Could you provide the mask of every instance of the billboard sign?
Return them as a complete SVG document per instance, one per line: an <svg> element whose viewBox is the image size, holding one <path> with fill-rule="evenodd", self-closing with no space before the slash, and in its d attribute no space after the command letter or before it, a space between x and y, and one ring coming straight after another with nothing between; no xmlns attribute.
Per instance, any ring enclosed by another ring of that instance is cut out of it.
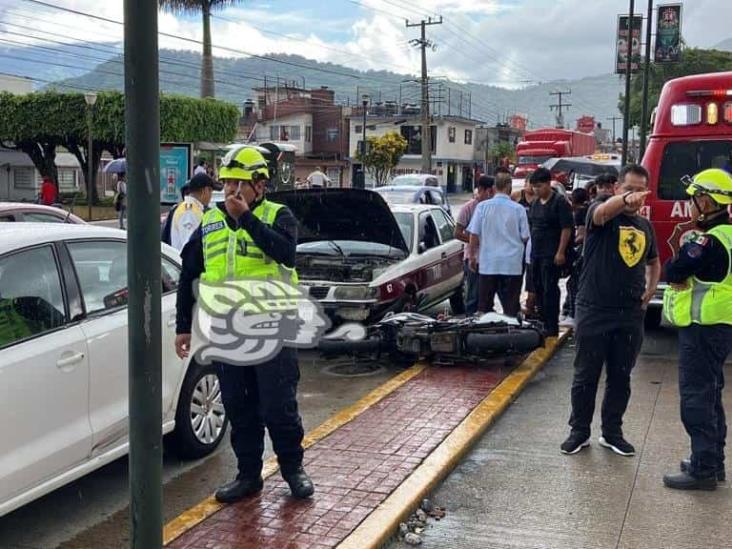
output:
<svg viewBox="0 0 732 549"><path fill-rule="evenodd" d="M618 16L618 23L616 45L616 74L626 74L628 46L629 39L631 42L631 72L634 73L640 69L641 63L641 38L643 19L642 15L633 15L632 29L629 29L630 16Z"/></svg>
<svg viewBox="0 0 732 549"><path fill-rule="evenodd" d="M180 201L181 197L180 190L190 178L192 169L192 148L191 144L175 144L165 143L160 145L160 199L161 203L176 203Z"/></svg>
<svg viewBox="0 0 732 549"><path fill-rule="evenodd" d="M665 5L658 6L658 11L654 59L656 63L674 63L680 61L681 51L681 12L682 6L679 4Z"/></svg>

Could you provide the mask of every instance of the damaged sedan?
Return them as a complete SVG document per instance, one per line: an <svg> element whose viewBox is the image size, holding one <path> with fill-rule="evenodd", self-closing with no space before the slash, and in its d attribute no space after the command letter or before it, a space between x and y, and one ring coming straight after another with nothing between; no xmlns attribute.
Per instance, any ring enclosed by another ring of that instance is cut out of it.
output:
<svg viewBox="0 0 732 549"><path fill-rule="evenodd" d="M297 269L301 285L307 287L310 296L320 302L335 324L350 321L369 323L376 322L390 312L423 311L449 298L453 312L462 313L462 263L463 243L453 238L454 222L440 206L416 205L395 205L390 208L381 196L371 191L355 189L312 189L308 190L271 193L270 199L288 206L298 221Z"/></svg>

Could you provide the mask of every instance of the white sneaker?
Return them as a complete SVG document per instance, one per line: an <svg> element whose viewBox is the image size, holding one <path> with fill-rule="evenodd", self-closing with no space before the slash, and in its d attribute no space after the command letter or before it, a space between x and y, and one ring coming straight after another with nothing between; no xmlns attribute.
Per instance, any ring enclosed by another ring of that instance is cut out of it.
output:
<svg viewBox="0 0 732 549"><path fill-rule="evenodd" d="M568 316L563 319L559 322L559 327L575 328L575 321L573 317Z"/></svg>

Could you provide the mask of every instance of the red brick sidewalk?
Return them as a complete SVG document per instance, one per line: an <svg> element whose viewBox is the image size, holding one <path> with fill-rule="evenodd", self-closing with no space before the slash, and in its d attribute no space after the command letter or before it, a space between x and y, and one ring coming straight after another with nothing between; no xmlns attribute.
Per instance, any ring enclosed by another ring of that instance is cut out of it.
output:
<svg viewBox="0 0 732 549"><path fill-rule="evenodd" d="M460 367L428 368L354 419L308 449L305 454L305 465L316 486L316 492L311 500L301 501L292 499L286 484L278 475L265 482L265 489L260 495L222 509L170 543L169 547L181 549L274 548L334 547L349 535L445 438L487 395L510 371L507 367Z"/></svg>

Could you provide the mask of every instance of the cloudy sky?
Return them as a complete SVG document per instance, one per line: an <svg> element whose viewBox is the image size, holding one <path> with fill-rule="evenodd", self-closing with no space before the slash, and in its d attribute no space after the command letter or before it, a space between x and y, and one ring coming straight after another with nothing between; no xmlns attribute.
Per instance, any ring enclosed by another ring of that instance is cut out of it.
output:
<svg viewBox="0 0 732 549"><path fill-rule="evenodd" d="M383 69L415 74L419 69L418 51L408 42L419 35L419 28L406 28L405 19L415 22L422 18L443 15L443 25L428 27L428 36L437 48L428 55L432 75L516 88L530 82L598 75L612 71L616 17L628 9L628 0L243 0L216 14L213 24L214 44L239 51L214 49L214 55L228 56L277 52L292 53L362 69ZM0 40L37 44L44 40L69 41L119 42L123 36L121 26L61 11L27 0L0 0ZM732 37L732 0L685 0L683 17L683 35L689 46L709 47ZM122 0L43 0L47 3L116 20L122 20ZM161 32L196 39L201 37L200 20L196 16L161 13L159 23ZM161 36L161 47L180 49L199 49L194 43Z"/></svg>

